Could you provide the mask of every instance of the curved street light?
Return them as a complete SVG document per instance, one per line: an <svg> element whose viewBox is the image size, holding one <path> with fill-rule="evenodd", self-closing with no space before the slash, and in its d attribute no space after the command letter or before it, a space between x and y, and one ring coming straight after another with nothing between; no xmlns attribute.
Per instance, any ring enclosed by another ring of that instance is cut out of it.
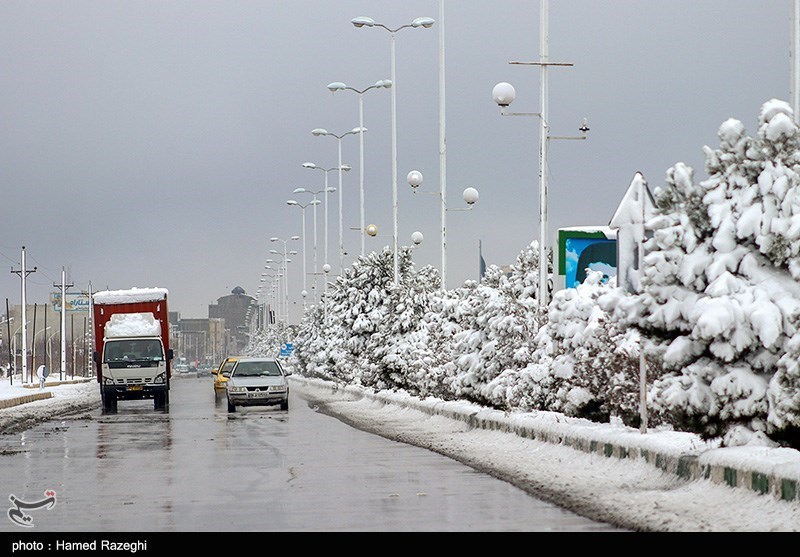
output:
<svg viewBox="0 0 800 557"><path fill-rule="evenodd" d="M289 252L287 247L288 241L295 241L301 238L298 236L293 236L287 239L283 239L276 237L269 238L272 243L279 242L283 243L284 249L282 254L276 250L270 250L270 254L282 257L282 269L284 280L284 294L285 316L285 321L288 326L289 322L289 306L288 301L289 297L288 280L288 263L292 261L288 259L288 255L296 255L298 252Z"/></svg>
<svg viewBox="0 0 800 557"><path fill-rule="evenodd" d="M286 205L298 207L301 209L302 221L302 241L303 267L302 271L303 275L303 288L302 293L304 310L306 309L305 302L305 298L307 294L306 282L307 278L307 272L306 261L307 257L306 242L306 233L305 210L308 206L313 206L316 214L316 206L321 202L315 197L312 201L306 204L301 204L295 200L288 200ZM314 262L316 268L316 216L314 218ZM293 192L298 193L305 192L305 188L298 188Z"/></svg>
<svg viewBox="0 0 800 557"><path fill-rule="evenodd" d="M343 271L344 267L344 256L343 217L343 178L344 166L342 162L342 139L347 136L366 133L367 129L362 127L356 127L349 131L341 134L335 134L323 128L317 128L312 130L312 134L319 137L324 136L329 136L337 139L338 147L338 158L339 184L338 199L339 197L339 239L340 275Z"/></svg>
<svg viewBox="0 0 800 557"><path fill-rule="evenodd" d="M392 88L392 80L379 80L375 84L363 89L357 89L340 82L331 83L326 87L333 93L340 91L353 91L358 95L359 101L359 124L360 128L364 129L364 104L363 99L365 94L371 90ZM365 239L363 234L365 226L365 200L364 177L364 134L362 133L359 138L360 148L360 217L361 243L361 256L365 256Z"/></svg>
<svg viewBox="0 0 800 557"><path fill-rule="evenodd" d="M397 133L396 102L397 98L396 85L397 81L396 70L396 33L403 29L410 28L429 28L434 25L435 20L429 17L421 17L414 19L411 23L393 29L368 17L362 16L350 20L356 28L373 27L382 28L390 34L391 74L391 81L392 145L392 188L393 198L392 202L393 228L394 272L394 282L396 286L399 282L399 272L397 246L398 230L397 207L398 202L397 149Z"/></svg>
<svg viewBox="0 0 800 557"><path fill-rule="evenodd" d="M302 166L307 169L315 169L324 172L325 177L323 193L325 193L324 200L324 262L328 264L328 204L328 193L336 193L336 188L330 187L328 186L329 181L328 177L329 173L335 170L340 170L343 172L349 172L352 168L347 164L331 168L323 168L311 162L305 162ZM326 292L327 290L327 281L326 283Z"/></svg>

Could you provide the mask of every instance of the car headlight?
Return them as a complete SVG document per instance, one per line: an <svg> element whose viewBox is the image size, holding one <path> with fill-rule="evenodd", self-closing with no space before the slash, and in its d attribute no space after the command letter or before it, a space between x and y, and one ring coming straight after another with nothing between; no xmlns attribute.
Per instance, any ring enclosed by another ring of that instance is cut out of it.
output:
<svg viewBox="0 0 800 557"><path fill-rule="evenodd" d="M237 393L245 392L246 391L246 387L242 387L232 386L229 384L227 388L230 392Z"/></svg>
<svg viewBox="0 0 800 557"><path fill-rule="evenodd" d="M282 385L275 385L269 387L269 390L273 392L284 392L286 389L286 387Z"/></svg>

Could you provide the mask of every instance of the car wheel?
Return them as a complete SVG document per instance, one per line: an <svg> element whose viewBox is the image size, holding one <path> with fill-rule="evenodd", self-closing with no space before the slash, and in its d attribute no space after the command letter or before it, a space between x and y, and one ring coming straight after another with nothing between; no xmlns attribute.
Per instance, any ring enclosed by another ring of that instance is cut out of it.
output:
<svg viewBox="0 0 800 557"><path fill-rule="evenodd" d="M284 401L283 401L280 406L281 410L283 410L285 411L289 409L289 404L288 399Z"/></svg>
<svg viewBox="0 0 800 557"><path fill-rule="evenodd" d="M234 406L228 398L227 404L228 408L228 412L231 413L235 412L236 408L235 409L235 404Z"/></svg>

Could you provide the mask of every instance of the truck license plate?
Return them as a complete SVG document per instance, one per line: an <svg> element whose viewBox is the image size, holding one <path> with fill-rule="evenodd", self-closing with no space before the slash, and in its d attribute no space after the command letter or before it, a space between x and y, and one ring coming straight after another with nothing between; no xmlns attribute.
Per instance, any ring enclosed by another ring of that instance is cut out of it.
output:
<svg viewBox="0 0 800 557"><path fill-rule="evenodd" d="M143 387L140 385L131 385L127 387L127 390L132 391L139 391L143 390Z"/></svg>

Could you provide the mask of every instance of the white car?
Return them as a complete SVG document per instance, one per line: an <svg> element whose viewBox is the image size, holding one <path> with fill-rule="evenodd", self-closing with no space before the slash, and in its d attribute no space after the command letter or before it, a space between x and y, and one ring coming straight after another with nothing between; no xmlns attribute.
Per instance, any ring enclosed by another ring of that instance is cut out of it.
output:
<svg viewBox="0 0 800 557"><path fill-rule="evenodd" d="M291 374L285 371L278 360L266 358L240 358L234 366L226 383L227 402L229 412L235 412L237 406L259 406L280 405L281 410L288 410L289 404L289 387L287 377Z"/></svg>

